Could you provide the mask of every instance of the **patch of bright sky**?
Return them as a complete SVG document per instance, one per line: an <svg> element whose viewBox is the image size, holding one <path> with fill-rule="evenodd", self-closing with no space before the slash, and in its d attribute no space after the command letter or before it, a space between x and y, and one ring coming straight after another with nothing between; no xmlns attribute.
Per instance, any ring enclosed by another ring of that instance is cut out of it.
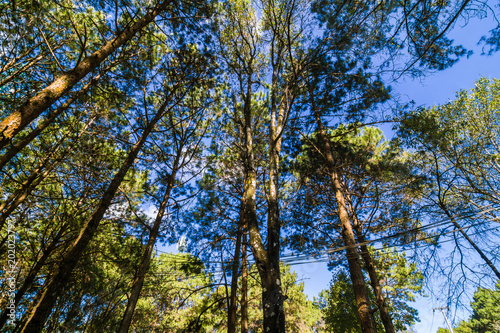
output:
<svg viewBox="0 0 500 333"><path fill-rule="evenodd" d="M450 68L443 71L437 72L422 78L416 79L406 78L392 84L393 90L409 100L415 101L416 105L432 106L445 103L454 99L458 91L463 90L469 90L474 87L474 83L482 76L489 78L500 78L500 65L499 67L500 54L496 53L490 56L485 55L481 55L482 51L481 46L477 44L483 35L487 35L491 29L495 27L495 23L492 18L484 18L486 19L472 21L465 27L458 27L448 36L468 49L473 50L474 54L468 58L464 58Z"/></svg>

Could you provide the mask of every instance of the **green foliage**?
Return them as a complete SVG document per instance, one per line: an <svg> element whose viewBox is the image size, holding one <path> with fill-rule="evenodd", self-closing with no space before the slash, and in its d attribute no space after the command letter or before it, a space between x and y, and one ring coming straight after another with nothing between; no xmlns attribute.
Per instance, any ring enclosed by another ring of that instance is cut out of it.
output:
<svg viewBox="0 0 500 333"><path fill-rule="evenodd" d="M417 296L421 296L423 292L424 278L423 273L417 268L417 264L414 262L409 263L403 254L398 253L396 249L392 248L388 248L384 246L383 250L374 251L373 255L379 274L379 279L381 282L382 291L389 303L389 308L393 321L396 330L403 331L413 325L418 320L418 311L408 305L408 302L414 302Z"/></svg>
<svg viewBox="0 0 500 333"><path fill-rule="evenodd" d="M423 283L423 276L414 263L408 264L404 255L398 253L393 249L385 248L380 251L373 252L381 283L382 291L385 297L396 331L404 332L412 327L418 319L418 312L406 303L415 300L415 296L422 293ZM361 330L358 317L355 297L351 280L344 270L340 270L334 276L330 284L330 288L322 291L316 301L320 304L326 326L329 331L355 333ZM377 325L378 332L385 332L378 311L374 315ZM375 298L371 288L368 294L373 303Z"/></svg>
<svg viewBox="0 0 500 333"><path fill-rule="evenodd" d="M224 323L225 318L223 314L225 302L223 288L217 287L213 278L205 272L204 265L197 259L187 254L162 254L153 259L131 325L131 330L138 332L149 332L153 331L170 332L210 332L221 327Z"/></svg>
<svg viewBox="0 0 500 333"><path fill-rule="evenodd" d="M349 206L353 209L362 229L366 227L367 237L382 235L390 229L392 232L412 229L418 222L413 218L412 205L421 190L421 178L413 176L407 153L400 148L397 141L386 141L380 129L373 127L361 127L357 124L342 125L328 133L331 143L336 172L341 176L348 197ZM298 248L310 244L319 249L332 246L332 232L340 233L335 200L331 200L334 195L331 183L331 175L326 165L317 136L315 133L309 138L302 140L296 154L296 158L291 169L298 179L300 186L293 205L287 218L290 222L286 227L290 229L290 242ZM313 225L318 218L324 219L320 227ZM411 241L415 235L408 233L406 241Z"/></svg>
<svg viewBox="0 0 500 333"><path fill-rule="evenodd" d="M445 30L469 7L455 1L383 1L373 2L325 0L303 1L193 1L173 0L159 16L106 58L26 128L0 151L3 155L46 119L51 123L0 170L0 225L15 225L17 247L18 325L27 319L49 280L79 235L126 156L159 109L165 111L115 195L88 248L84 252L70 280L60 293L44 329L48 331L114 331L120 320L151 224L144 207L156 205L174 168L175 156L182 156L169 213L185 208L185 218L169 214L162 226L160 240L173 239L172 221L178 221L177 231L188 234L195 245L222 251L223 270L230 263L244 184L245 170L255 172L257 225L265 225L269 208L266 200L283 202L293 197L293 176L286 172L276 177L277 191L271 191L269 183L270 168L296 172L301 181L299 205L288 218L274 224L297 218L298 239L293 239L298 248L336 246L336 241L323 237L339 230L325 166L312 143L317 144L315 134L300 143L296 130L309 131L314 125L310 117L314 98L320 117L332 116L330 124L364 119L390 98L390 89L376 73L392 64L400 71L398 55L410 55L409 63L440 69L450 66L466 52L446 37ZM73 68L162 2L154 0L13 0L0 2L0 120L4 119L63 73L72 73ZM408 207L420 189L414 177L409 180L407 157L395 143L384 141L380 130L357 123L328 132L335 159L360 221L375 235L382 235L391 226L401 232L414 225ZM489 204L498 208L498 147L493 144L498 138L498 82L480 81L472 97L463 93L456 103L407 119L408 125L426 135L427 145L453 155L465 186L446 202L459 202L459 194L480 207ZM205 271L208 267L188 255L162 256L153 261L133 323L132 331L198 332L224 329L225 293ZM319 310L303 295L303 287L287 267L282 267L288 332L321 330ZM422 277L389 251L378 264L388 280L384 290L393 300L393 306L404 309L399 320L408 323L415 314L404 305L418 290L402 284L405 279L418 284ZM284 168L267 162L270 147L282 148L297 150L295 165ZM250 293L253 331L261 330L260 283L254 278ZM312 231L312 221L325 217L328 224L320 237ZM7 230L0 229L0 255L6 252ZM268 128L275 126L277 137L268 137ZM0 277L2 292L8 288L4 277ZM190 195L199 199L194 205L186 199ZM248 144L252 146L252 164L249 155ZM251 142L244 136L249 128ZM270 231L263 227L262 238ZM215 258L213 252L202 259Z"/></svg>
<svg viewBox="0 0 500 333"><path fill-rule="evenodd" d="M418 110L403 118L402 126L399 132L400 136L408 146L415 148L419 158L426 160L434 159L440 164L434 167L430 165L434 177L439 177L443 188L452 187L454 191L448 191L450 197L441 198L453 205L455 201L460 200L457 196L462 196L462 201L468 201L479 209L483 206L490 205L494 207L499 204L494 194L500 191L498 187L500 175L498 164L500 152L497 142L499 138L500 128L500 80L481 78L470 92L462 91L458 93L455 100L444 105Z"/></svg>
<svg viewBox="0 0 500 333"><path fill-rule="evenodd" d="M345 272L339 272L332 280L329 290L324 290L320 293L318 302L321 304L326 327L328 331L335 332L355 333L360 331L361 329L357 312L354 293L350 279Z"/></svg>
<svg viewBox="0 0 500 333"><path fill-rule="evenodd" d="M471 317L467 320L459 322L457 326L452 329L457 333L495 333L500 331L500 281L496 284L495 289L479 288L475 292L473 300L471 303L472 311ZM447 329L439 328L438 333L446 333L450 331Z"/></svg>

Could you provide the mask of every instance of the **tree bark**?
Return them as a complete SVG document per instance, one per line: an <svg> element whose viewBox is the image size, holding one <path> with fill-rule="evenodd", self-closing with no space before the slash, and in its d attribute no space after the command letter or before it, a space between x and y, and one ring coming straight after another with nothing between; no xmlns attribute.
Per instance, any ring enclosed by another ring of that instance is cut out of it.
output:
<svg viewBox="0 0 500 333"><path fill-rule="evenodd" d="M237 324L236 316L237 312L237 295L239 272L242 235L243 231L243 225L242 220L244 212L242 208L240 215L241 217L236 236L236 242L232 268L231 286L230 299L228 313L228 326L227 333L235 333Z"/></svg>
<svg viewBox="0 0 500 333"><path fill-rule="evenodd" d="M312 109L316 120L321 148L321 149L329 170L338 208L338 216L341 223L342 231L342 236L346 250L346 254L349 270L357 305L357 311L363 333L376 333L376 328L371 309L358 251L357 245L343 191L342 181L336 170L331 146L322 122L320 114L316 107L311 87L309 85L309 91Z"/></svg>
<svg viewBox="0 0 500 333"><path fill-rule="evenodd" d="M248 333L248 276L247 253L247 237L246 232L243 233L242 248L242 269L241 304L241 333Z"/></svg>
<svg viewBox="0 0 500 333"><path fill-rule="evenodd" d="M61 237L66 228L63 226L51 242L46 248L42 250L42 255L37 261L34 267L30 271L28 275L24 280L22 285L17 291L15 297L15 304L19 304L20 301L26 292L31 286L37 275L44 265L49 258L52 253L56 248ZM4 326L8 318L8 312L6 308L3 312L0 317L0 328Z"/></svg>
<svg viewBox="0 0 500 333"><path fill-rule="evenodd" d="M351 280L353 284L353 288L355 295L356 301L362 332L367 333L376 333L376 328L369 301L368 294L357 247L357 245L342 190L342 187L338 176L336 172L332 171L331 176L338 208L338 214L342 227L342 237L346 248L346 252Z"/></svg>
<svg viewBox="0 0 500 333"><path fill-rule="evenodd" d="M369 252L367 245L365 243L366 241L360 229L356 228L356 233L358 241L362 244L361 247L361 255L365 264L365 268L369 275L370 279L370 283L374 291L376 300L374 300L380 312L380 316L385 329L386 333L395 333L395 330L390 313L387 306L385 297L384 297L377 274L376 267L373 259Z"/></svg>
<svg viewBox="0 0 500 333"><path fill-rule="evenodd" d="M280 234L281 228L279 214L278 183L279 173L278 173L280 149L280 145L281 141L278 137L277 129L271 124L270 137L269 141L270 147L269 189L268 200L267 243L267 263L263 265L259 271L261 277L263 292L264 328L264 332L285 332L285 316L283 306L284 299L282 294L279 262L280 240ZM271 115L271 123L275 120Z"/></svg>
<svg viewBox="0 0 500 333"><path fill-rule="evenodd" d="M57 154L64 142L71 133L68 132L44 158L36 169L32 171L29 177L22 183L22 187L17 190L6 200L0 205L0 229L1 229L10 215L30 194L50 173L63 159L73 148L78 143L78 139L83 135L94 120L93 118L92 120L88 122L73 141L57 158L53 159Z"/></svg>
<svg viewBox="0 0 500 333"><path fill-rule="evenodd" d="M66 283L95 233L117 190L138 155L151 131L162 116L169 102L168 99L159 109L155 117L144 130L139 140L133 147L119 170L115 175L104 194L96 209L90 218L84 225L79 235L66 255L62 260L55 272L50 278L44 291L21 331L22 332L41 332L47 319L50 314L60 292L64 287Z"/></svg>
<svg viewBox="0 0 500 333"><path fill-rule="evenodd" d="M246 148L245 175L244 184L246 220L248 224L248 228L250 241L250 246L256 262L262 285L263 321L264 332L275 332L283 333L285 329L285 323L279 266L280 224L276 217L278 213L277 208L277 194L271 197L269 201L267 250L264 246L260 232L256 211L256 189L257 177L253 159L253 144L251 130L251 123L250 106L248 103L248 108L246 112L245 144Z"/></svg>
<svg viewBox="0 0 500 333"><path fill-rule="evenodd" d="M166 9L170 1L164 0L148 13L132 25L128 27L117 36L104 44L101 48L85 59L73 69L63 74L40 92L26 102L17 110L12 113L0 123L0 148L4 147L14 136L22 130L61 97L65 95L69 90L89 73L96 68L111 54L131 39L137 33L154 20L156 16Z"/></svg>
<svg viewBox="0 0 500 333"><path fill-rule="evenodd" d="M159 208L153 227L150 232L150 236L137 273L132 285L132 291L121 323L118 332L120 333L124 333L128 332L129 327L144 283L145 277L151 261L151 258L155 243L158 236L163 217L165 213L170 196L171 191L173 187L177 171L179 164L182 147L180 148L172 167L172 172L169 178L166 190Z"/></svg>
<svg viewBox="0 0 500 333"><path fill-rule="evenodd" d="M367 245L366 244L366 240L363 234L362 226L351 204L351 218L352 218L357 239L361 249L361 256L365 264L365 269L369 275L371 285L375 295L375 302L379 310L381 319L386 333L395 333L395 329L393 323L389 310L386 303L386 298L384 297L378 276L376 266L372 256L371 256ZM347 194L347 198L351 203L351 197Z"/></svg>
<svg viewBox="0 0 500 333"><path fill-rule="evenodd" d="M75 93L64 103L55 110L48 115L45 119L38 124L36 128L27 135L17 142L4 153L0 158L0 170L14 157L34 139L58 117L62 113L70 107L79 97L85 93L98 81L102 74L99 74L88 83L81 89Z"/></svg>

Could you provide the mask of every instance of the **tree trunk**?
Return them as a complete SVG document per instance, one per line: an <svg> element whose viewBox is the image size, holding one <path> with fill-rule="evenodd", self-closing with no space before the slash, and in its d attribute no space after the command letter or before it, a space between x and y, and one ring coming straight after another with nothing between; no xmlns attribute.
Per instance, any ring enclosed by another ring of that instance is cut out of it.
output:
<svg viewBox="0 0 500 333"><path fill-rule="evenodd" d="M363 333L376 333L376 328L373 317L368 296L366 285L358 252L357 245L351 223L346 206L338 175L334 172L332 172L332 182L338 207L338 214L342 227L342 236L346 250L346 254L348 262L349 270L357 305L358 313L362 330Z"/></svg>
<svg viewBox="0 0 500 333"><path fill-rule="evenodd" d="M98 81L102 74L99 74L82 88L77 92L72 95L65 103L60 106L54 111L49 114L46 118L37 125L37 127L7 150L0 158L0 170L14 157L46 128L63 112L69 108L71 104L75 102L79 97L85 93L91 88L93 84Z"/></svg>
<svg viewBox="0 0 500 333"><path fill-rule="evenodd" d="M243 161L244 165L244 177L243 202L245 217L250 239L250 247L256 262L257 267L261 280L263 291L262 296L264 324L264 332L284 332L284 317L282 293L280 284L279 263L279 242L280 224L276 217L278 212L277 209L277 195L269 202L270 209L268 225L268 248L266 249L262 240L257 217L256 198L257 175L254 160L252 125L251 94L252 76L252 72L249 72L246 88L244 107L243 111L244 123L243 127L244 155ZM276 154L271 154L273 159ZM273 188L274 193L276 188Z"/></svg>
<svg viewBox="0 0 500 333"><path fill-rule="evenodd" d="M38 94L31 98L18 109L12 113L0 123L0 148L4 147L14 136L22 130L61 97L65 95L69 90L89 73L96 68L111 54L131 39L137 33L154 20L156 16L164 10L170 2L169 0L164 0L151 11L145 15L134 24L127 28L116 37L104 44L101 48L85 59L73 69L60 76Z"/></svg>
<svg viewBox="0 0 500 333"><path fill-rule="evenodd" d="M395 329L393 323L389 310L386 303L386 299L383 294L379 279L377 274L377 270L373 258L370 254L368 247L366 244L366 240L363 234L362 226L351 204L351 214L357 239L361 249L361 256L365 264L365 269L368 273L370 278L370 285L371 285L375 295L375 302L379 310L381 319L386 333L395 333ZM348 200L351 201L350 195L347 195Z"/></svg>
<svg viewBox="0 0 500 333"><path fill-rule="evenodd" d="M176 159L172 167L172 173L169 178L166 190L161 204L160 205L153 227L150 232L150 236L137 273L132 285L132 290L118 333L124 333L128 332L138 299L143 286L146 274L150 264L152 254L163 218L170 196L171 191L173 187L180 158L182 147L182 145L176 157Z"/></svg>
<svg viewBox="0 0 500 333"><path fill-rule="evenodd" d="M240 222L238 226L238 230L236 236L236 243L235 250L233 258L232 275L231 280L231 289L229 306L228 313L228 324L227 333L235 333L237 324L236 316L237 312L237 292L238 286L240 253L241 249L241 243L243 230L243 226L242 219L244 214L243 209L240 209Z"/></svg>
<svg viewBox="0 0 500 333"><path fill-rule="evenodd" d="M376 328L371 309L358 251L357 245L347 207L345 200L341 178L336 171L335 164L329 139L323 126L319 112L316 107L311 87L309 85L309 91L312 109L316 120L321 148L323 154L329 170L338 208L338 215L342 228L342 236L346 250L346 254L349 270L357 305L357 311L363 333L376 333Z"/></svg>
<svg viewBox="0 0 500 333"><path fill-rule="evenodd" d="M84 225L79 235L66 255L62 260L59 266L48 282L46 287L38 302L24 326L21 332L41 332L47 319L50 314L60 292L64 288L66 283L96 231L115 194L129 169L133 164L136 158L153 128L163 114L169 102L167 99L160 108L155 117L148 125L145 129L139 140L133 147L119 170L115 175L104 194L97 208L89 219Z"/></svg>
<svg viewBox="0 0 500 333"><path fill-rule="evenodd" d="M0 206L0 229L1 229L10 215L29 195L50 173L74 147L78 143L78 139L85 133L87 129L92 123L94 119L86 124L82 130L69 146L54 160L52 158L57 155L57 153L62 146L64 142L70 134L68 133L58 142L56 146L52 148L51 152L47 154L39 164L39 165L22 184L22 187L17 190L6 200Z"/></svg>
<svg viewBox="0 0 500 333"><path fill-rule="evenodd" d="M376 300L374 300L380 312L380 316L385 329L386 333L395 333L395 330L390 313L387 306L385 297L384 297L377 274L376 267L373 259L369 252L367 245L365 243L366 241L362 233L363 232L356 227L356 233L358 241L362 244L361 247L361 255L365 264L365 268L369 275L370 279L370 283L374 291Z"/></svg>
<svg viewBox="0 0 500 333"><path fill-rule="evenodd" d="M34 267L30 271L28 275L24 280L22 285L17 291L15 297L15 304L19 304L20 301L26 292L31 286L37 275L44 265L49 258L52 253L56 248L59 240L66 228L63 226L48 246L42 251L42 255L37 261ZM8 318L8 313L7 309L3 311L0 317L0 328L4 326Z"/></svg>
<svg viewBox="0 0 500 333"><path fill-rule="evenodd" d="M272 130L270 137L270 157L271 163L269 171L270 182L268 200L267 243L267 263L263 265L259 271L261 277L263 292L264 328L264 332L285 332L285 316L283 306L284 299L282 294L279 262L280 242L280 232L281 228L279 216L278 186L279 140L277 140L277 133ZM273 121L271 116L271 123Z"/></svg>
<svg viewBox="0 0 500 333"><path fill-rule="evenodd" d="M242 248L242 270L241 303L241 333L248 333L248 281L247 252L247 236L245 231L243 235Z"/></svg>
<svg viewBox="0 0 500 333"><path fill-rule="evenodd" d="M287 109L288 96L284 97L278 104L278 94L279 76L282 58L280 54L283 50L280 48L276 49L276 45L272 41L271 46L271 59L272 67L270 109L270 116L268 137L269 151L269 182L267 228L267 243L266 256L260 259L261 263L256 259L257 266L262 283L263 325L264 332L285 332L285 315L283 305L284 298L282 293L279 257L280 253L280 243L281 223L279 213L279 163L282 139L282 132L286 117Z"/></svg>

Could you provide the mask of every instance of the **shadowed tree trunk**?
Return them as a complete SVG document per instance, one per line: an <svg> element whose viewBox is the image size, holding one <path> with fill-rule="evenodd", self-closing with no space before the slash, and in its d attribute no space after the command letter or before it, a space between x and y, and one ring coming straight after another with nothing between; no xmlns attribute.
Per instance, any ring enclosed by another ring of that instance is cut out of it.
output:
<svg viewBox="0 0 500 333"><path fill-rule="evenodd" d="M248 276L247 253L247 236L245 231L243 235L242 246L242 270L241 305L241 333L248 333Z"/></svg>
<svg viewBox="0 0 500 333"><path fill-rule="evenodd" d="M42 255L37 261L34 267L30 271L24 280L22 285L17 291L14 300L15 304L19 304L20 301L28 289L30 288L36 277L47 261L59 244L58 243L62 235L66 228L63 226L51 242L46 248L42 250ZM8 317L8 312L6 308L0 316L0 328L4 326L7 321Z"/></svg>
<svg viewBox="0 0 500 333"><path fill-rule="evenodd" d="M261 278L262 288L263 315L264 319L263 327L265 332L284 332L285 327L282 292L280 282L279 255L280 239L280 223L277 217L277 192L270 196L269 205L267 250L262 240L257 217L256 202L256 197L257 175L254 160L252 129L251 96L250 91L246 94L247 100L244 106L244 144L245 148L244 169L244 205L245 217L248 227L250 242L250 247L254 256L259 274ZM275 158L275 154L271 154L271 158ZM276 191L276 187L273 187L273 191Z"/></svg>
<svg viewBox="0 0 500 333"><path fill-rule="evenodd" d="M153 228L151 229L149 239L139 267L136 276L133 281L131 294L118 332L120 333L124 333L128 332L132 317L143 286L146 274L150 264L151 258L156 240L159 234L159 230L163 219L174 183L179 164L181 151L179 151L174 162L171 175L169 177L167 187L154 222Z"/></svg>
<svg viewBox="0 0 500 333"><path fill-rule="evenodd" d="M236 332L237 320L236 322L237 304L237 295L239 272L239 266L240 259L241 247L243 228L243 215L244 217L243 206L240 209L240 219L236 236L236 242L233 259L230 299L228 313L228 327L227 332L232 333Z"/></svg>
<svg viewBox="0 0 500 333"><path fill-rule="evenodd" d="M166 100L159 109L153 119L148 124L144 130L139 140L133 147L119 170L115 175L110 183L96 209L90 218L84 225L79 235L65 256L62 260L54 273L49 279L45 289L38 302L22 329L21 332L41 332L47 319L50 314L60 292L64 288L74 269L94 235L106 211L111 204L113 198L128 171L131 167L149 135L156 124L164 114L170 100Z"/></svg>
<svg viewBox="0 0 500 333"><path fill-rule="evenodd" d="M93 120L88 121L78 135L71 143L58 157L57 155L58 151L62 148L64 143L71 133L69 132L62 138L59 141L43 159L37 168L31 172L30 176L26 180L22 182L21 187L17 190L2 203L0 205L0 229L1 229L10 215L30 194L50 173L64 158L73 148L77 144L79 139L93 122L95 118L91 119Z"/></svg>
<svg viewBox="0 0 500 333"><path fill-rule="evenodd" d="M316 120L318 131L318 136L321 147L320 148L331 176L331 182L333 186L338 211L337 212L342 228L342 236L346 250L346 255L351 279L356 300L357 310L360 321L360 325L363 333L376 333L376 328L368 296L366 285L363 274L362 267L357 248L358 248L343 191L342 181L335 168L335 163L332 152L332 148L321 120L320 114L316 107L312 91L310 89L309 93L311 102L311 107Z"/></svg>

